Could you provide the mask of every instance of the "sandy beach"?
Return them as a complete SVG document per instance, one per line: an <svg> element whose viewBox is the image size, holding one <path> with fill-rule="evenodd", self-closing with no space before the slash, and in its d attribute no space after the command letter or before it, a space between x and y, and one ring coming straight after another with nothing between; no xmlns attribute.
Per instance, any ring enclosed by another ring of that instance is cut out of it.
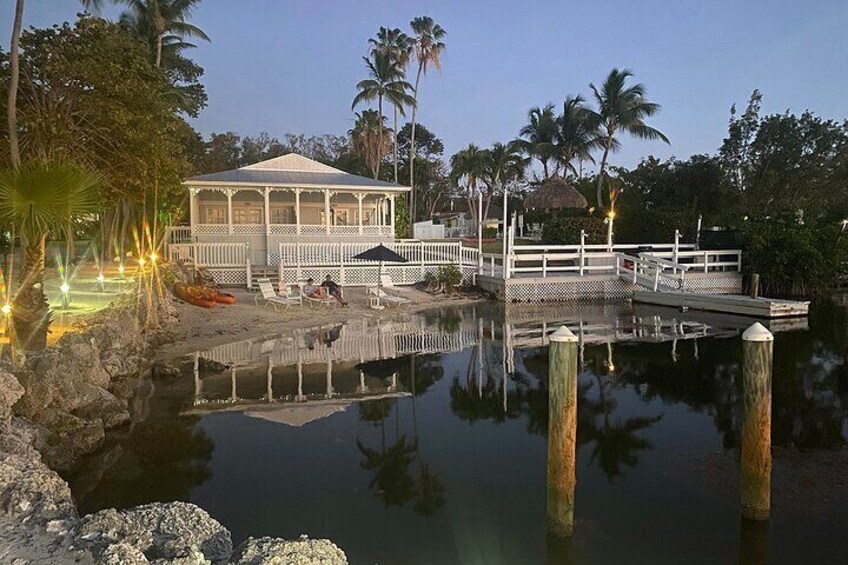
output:
<svg viewBox="0 0 848 565"><path fill-rule="evenodd" d="M391 317L399 314L420 312L425 310L447 306L460 306L484 300L484 298L462 294L430 294L404 286L403 295L411 303L398 307L387 307L382 310L370 309L364 288L351 288L345 289L348 306L309 304L305 302L302 306L281 307L276 312L272 306L254 305L255 293L242 289L222 289L235 295L238 301L232 305L220 305L211 310L191 305L174 298L174 303L178 310L180 322L177 326L169 329L167 342L155 350L155 359L160 360L168 359L202 349L226 343L263 335L268 335L294 329L363 318Z"/></svg>

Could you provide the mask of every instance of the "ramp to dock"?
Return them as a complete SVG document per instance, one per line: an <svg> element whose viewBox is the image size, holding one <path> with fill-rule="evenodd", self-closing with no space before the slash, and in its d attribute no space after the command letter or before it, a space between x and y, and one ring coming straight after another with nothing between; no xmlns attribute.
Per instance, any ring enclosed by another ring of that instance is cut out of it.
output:
<svg viewBox="0 0 848 565"><path fill-rule="evenodd" d="M767 298L754 298L738 295L699 294L677 291L656 292L652 291L635 291L633 298L634 303L640 303L688 309L727 313L764 318L774 318L808 316L809 302Z"/></svg>

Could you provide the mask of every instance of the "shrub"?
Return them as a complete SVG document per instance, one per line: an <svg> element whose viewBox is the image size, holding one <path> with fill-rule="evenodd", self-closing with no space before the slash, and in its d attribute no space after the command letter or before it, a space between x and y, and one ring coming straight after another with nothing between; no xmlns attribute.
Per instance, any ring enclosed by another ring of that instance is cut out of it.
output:
<svg viewBox="0 0 848 565"><path fill-rule="evenodd" d="M462 273L457 265L445 265L438 268L436 275L437 280L444 288L448 292L452 292L454 289L462 284Z"/></svg>
<svg viewBox="0 0 848 565"><path fill-rule="evenodd" d="M493 227L482 227L482 239L494 239L497 235L497 228Z"/></svg>
<svg viewBox="0 0 848 565"><path fill-rule="evenodd" d="M583 217L554 217L545 222L542 231L542 243L554 245L576 245L580 243L580 233L583 229L587 234L586 244L602 244L606 242L607 229L602 219L595 217Z"/></svg>
<svg viewBox="0 0 848 565"><path fill-rule="evenodd" d="M743 230L743 261L745 274L760 273L764 293L780 295L806 295L821 292L837 284L839 280L842 262L845 257L845 245L839 225L814 222L800 224L795 218L783 217L749 221Z"/></svg>

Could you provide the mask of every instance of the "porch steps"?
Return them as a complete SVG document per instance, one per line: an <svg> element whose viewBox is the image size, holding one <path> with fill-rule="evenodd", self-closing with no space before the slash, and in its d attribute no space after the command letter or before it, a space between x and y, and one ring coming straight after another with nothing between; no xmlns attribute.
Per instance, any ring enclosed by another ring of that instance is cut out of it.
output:
<svg viewBox="0 0 848 565"><path fill-rule="evenodd" d="M269 279L273 283L275 287L278 285L279 277L278 269L276 267L260 266L253 266L251 269L251 283L250 290L258 290L258 286L257 279Z"/></svg>

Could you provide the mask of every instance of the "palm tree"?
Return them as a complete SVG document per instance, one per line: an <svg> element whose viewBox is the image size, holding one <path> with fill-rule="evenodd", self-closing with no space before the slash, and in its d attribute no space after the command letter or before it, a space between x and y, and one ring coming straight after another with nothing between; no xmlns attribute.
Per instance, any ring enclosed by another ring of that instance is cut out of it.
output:
<svg viewBox="0 0 848 565"><path fill-rule="evenodd" d="M549 162L557 156L556 140L557 134L557 122L553 104L549 104L543 107L532 107L528 113L528 123L520 130L519 135L521 139L517 140L527 155L538 159L543 167L543 181L550 177Z"/></svg>
<svg viewBox="0 0 848 565"><path fill-rule="evenodd" d="M13 326L18 345L25 350L43 349L46 345L48 327L50 322L49 307L43 288L43 275L45 263L45 247L47 238L51 233L64 232L76 219L96 211L101 177L70 164L53 164L31 162L8 170L0 171L0 222L14 227L25 243L23 280L12 305Z"/></svg>
<svg viewBox="0 0 848 565"><path fill-rule="evenodd" d="M173 53L194 46L184 40L188 38L197 38L210 41L206 33L196 26L187 21L200 0L120 0L130 8L121 15L120 20L123 25L133 30L141 37L149 41L155 55L155 64L157 68L162 67L163 54L166 50Z"/></svg>
<svg viewBox="0 0 848 565"><path fill-rule="evenodd" d="M376 38L368 39L372 46L371 52L384 54L396 61L403 70L404 78L409 61L412 45L412 40L404 32L397 28L391 29L382 26L377 34ZM399 111L404 115L404 108L393 104L393 154L394 182L398 183L398 148L397 137L398 131L397 116Z"/></svg>
<svg viewBox="0 0 848 565"><path fill-rule="evenodd" d="M471 217L478 223L481 219L477 217L477 211L474 201L485 173L485 165L488 158L486 151L473 144L469 144L466 148L459 151L451 157L450 162L451 167L450 178L460 188L464 189Z"/></svg>
<svg viewBox="0 0 848 565"><path fill-rule="evenodd" d="M669 144L668 138L661 132L645 124L644 119L657 113L660 109L660 105L645 100L646 88L640 83L630 86L626 85L627 79L634 75L627 69L621 70L613 68L599 89L590 83L598 108L598 112L590 111L599 128L599 144L603 149L596 189L597 204L599 208L603 208L602 191L603 180L609 155L620 147L620 142L616 136L621 131L639 138L651 140L659 139Z"/></svg>
<svg viewBox="0 0 848 565"><path fill-rule="evenodd" d="M383 109L383 99L387 100L402 112L402 107L414 104L414 98L407 93L412 87L405 79L405 73L400 62L389 53L384 51L373 51L369 57L363 57L371 78L360 81L357 85L358 93L353 100L352 109L366 101L377 100L379 121L382 125L384 116ZM383 128L379 129L381 136ZM381 138L379 146L383 145Z"/></svg>
<svg viewBox="0 0 848 565"><path fill-rule="evenodd" d="M356 114L357 118L353 129L349 132L354 149L363 159L371 171L375 179L379 177L380 166L389 149L386 143L387 128L383 124L385 119L374 110L367 110Z"/></svg>
<svg viewBox="0 0 848 565"><path fill-rule="evenodd" d="M486 158L484 164L483 180L487 187L487 193L483 217L487 217L492 198L497 191L501 191L504 197L504 234L506 229L507 205L507 187L523 178L528 161L522 157L521 150L518 143L512 142L506 144L497 142L486 152Z"/></svg>
<svg viewBox="0 0 848 565"><path fill-rule="evenodd" d="M599 146L598 125L592 114L584 104L585 100L579 95L574 97L568 96L564 101L562 114L556 118L557 129L555 142L557 149L557 160L566 168L575 173L578 177L582 176L582 162L586 160L592 161L591 152ZM578 160L579 168L574 168L573 160Z"/></svg>
<svg viewBox="0 0 848 565"><path fill-rule="evenodd" d="M414 163L416 155L415 148L416 113L420 89L420 81L430 65L434 66L436 70L441 71L441 57L446 47L442 40L447 32L429 16L420 16L409 22L414 34L412 50L418 65L413 91L414 103L412 107L410 149L409 184L411 188L410 199L410 218L414 221L416 217L416 204L414 180Z"/></svg>

